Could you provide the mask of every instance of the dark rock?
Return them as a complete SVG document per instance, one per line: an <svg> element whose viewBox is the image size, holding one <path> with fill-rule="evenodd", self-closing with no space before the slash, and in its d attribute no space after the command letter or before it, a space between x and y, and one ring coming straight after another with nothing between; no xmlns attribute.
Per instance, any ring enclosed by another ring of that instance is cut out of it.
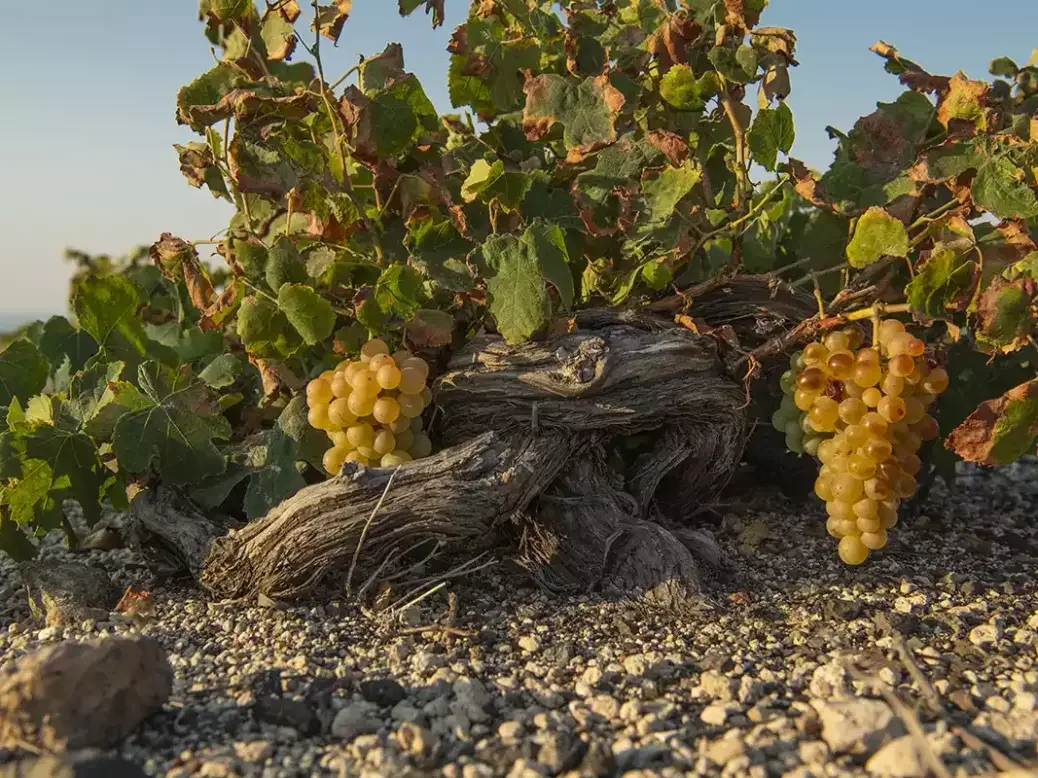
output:
<svg viewBox="0 0 1038 778"><path fill-rule="evenodd" d="M726 673L733 669L735 665L730 653L720 649L711 649L706 654L700 664L701 671L714 670L724 673Z"/></svg>
<svg viewBox="0 0 1038 778"><path fill-rule="evenodd" d="M851 621L861 617L864 612L864 607L862 603L856 600L831 599L825 601L823 605L823 616L828 619L843 621Z"/></svg>
<svg viewBox="0 0 1038 778"><path fill-rule="evenodd" d="M313 710L305 703L295 700L288 700L277 697L266 697L257 700L252 709L257 720L272 725L292 728L304 735L311 736L319 733L321 726L320 721Z"/></svg>
<svg viewBox="0 0 1038 778"><path fill-rule="evenodd" d="M588 746L583 741L574 738L564 732L554 732L547 735L537 754L537 762L545 766L554 774L562 773L572 769L580 762Z"/></svg>
<svg viewBox="0 0 1038 778"><path fill-rule="evenodd" d="M577 773L583 778L596 778L613 775L617 769L616 761L611 749L603 743L598 741L594 741L587 746Z"/></svg>
<svg viewBox="0 0 1038 778"><path fill-rule="evenodd" d="M0 766L0 778L147 778L147 774L138 766L121 758L88 756L79 758L51 756L35 757Z"/></svg>
<svg viewBox="0 0 1038 778"><path fill-rule="evenodd" d="M85 537L81 542L79 546L79 551L90 551L94 550L109 551L125 547L125 542L123 537L119 530L111 527L100 527Z"/></svg>
<svg viewBox="0 0 1038 778"><path fill-rule="evenodd" d="M104 620L118 601L120 595L113 586L107 573L101 569L77 563L60 563L49 561L24 563L20 569L26 585L30 607L35 618L44 621L47 626L54 626L77 623L87 619Z"/></svg>
<svg viewBox="0 0 1038 778"><path fill-rule="evenodd" d="M381 707L392 707L404 700L407 696L406 690L398 683L391 679L374 679L363 681L359 684L359 690L365 699Z"/></svg>
<svg viewBox="0 0 1038 778"><path fill-rule="evenodd" d="M110 638L98 643L80 643L68 642L46 647L18 659L0 680L0 745L35 747L50 752L113 746L129 734L146 718L161 709L171 693L173 674L164 652L157 642L147 639Z"/></svg>
<svg viewBox="0 0 1038 778"><path fill-rule="evenodd" d="M256 698L261 698L275 696L281 696L282 692L282 675L280 670L276 669L270 669L257 672L251 676L248 681L248 686L250 690Z"/></svg>

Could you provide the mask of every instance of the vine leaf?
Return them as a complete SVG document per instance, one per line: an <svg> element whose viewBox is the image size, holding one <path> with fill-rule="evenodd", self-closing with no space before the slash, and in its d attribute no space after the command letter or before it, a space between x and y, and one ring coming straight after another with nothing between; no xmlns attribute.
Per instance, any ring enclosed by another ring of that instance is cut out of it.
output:
<svg viewBox="0 0 1038 778"><path fill-rule="evenodd" d="M605 75L586 79L578 85L563 77L551 73L528 78L523 88L526 95L526 101L522 116L523 127L528 140L537 140L545 136L555 123L561 123L564 128L563 140L572 161L579 160L591 152L616 141L615 120L625 101L621 92L611 85Z"/></svg>
<svg viewBox="0 0 1038 778"><path fill-rule="evenodd" d="M971 190L976 204L1003 219L1022 218L1030 218L1038 216L1038 201L1034 192L1023 180L1023 171L1002 155L979 165L977 174L972 183Z"/></svg>
<svg viewBox="0 0 1038 778"><path fill-rule="evenodd" d="M268 6L262 17L260 35L267 52L267 59L277 61L290 59L296 47L297 41L293 25L294 17L286 16L284 11L275 7ZM296 5L294 13L298 14L298 6Z"/></svg>
<svg viewBox="0 0 1038 778"><path fill-rule="evenodd" d="M792 148L795 138L793 115L787 104L783 102L774 109L764 108L759 111L749 131L747 138L750 150L757 162L770 171L776 170L778 152L789 153Z"/></svg>
<svg viewBox="0 0 1038 778"><path fill-rule="evenodd" d="M417 348L438 348L452 344L455 324L454 317L448 313L432 309L419 309L411 320L406 325L407 340Z"/></svg>
<svg viewBox="0 0 1038 778"><path fill-rule="evenodd" d="M987 110L985 106L985 99L988 89L986 82L969 80L961 71L950 78L948 91L941 101L937 113L937 120L947 129L952 120L963 120L973 122L981 131L987 128Z"/></svg>
<svg viewBox="0 0 1038 778"><path fill-rule="evenodd" d="M978 321L977 334L978 342L1002 353L1009 353L1026 346L1034 324L1034 316L1032 309L1038 287L1032 278L1024 277L1011 281L996 276L980 296L977 305L976 313Z"/></svg>
<svg viewBox="0 0 1038 778"><path fill-rule="evenodd" d="M46 384L49 372L48 361L34 344L26 340L16 340L5 350L0 353L0 406L6 406L16 397L26 399L41 392Z"/></svg>
<svg viewBox="0 0 1038 778"><path fill-rule="evenodd" d="M33 559L38 553L38 549L19 528L17 524L7 516L5 511L0 510L0 550L16 562L23 562Z"/></svg>
<svg viewBox="0 0 1038 778"><path fill-rule="evenodd" d="M45 322L42 334L38 343L39 350L50 363L52 369L56 369L67 359L71 373L81 369L98 350L97 342L80 328L73 326L64 316L53 316Z"/></svg>
<svg viewBox="0 0 1038 778"><path fill-rule="evenodd" d="M229 439L231 432L230 425L220 413L206 386L184 370L180 371L152 362L140 365L138 373L140 389L137 408L122 415L114 426L113 449L122 468L131 473L145 473L154 467L163 481L176 485L192 483L224 471L227 462L214 443L214 439Z"/></svg>
<svg viewBox="0 0 1038 778"><path fill-rule="evenodd" d="M656 178L645 181L642 185L642 194L648 206L647 213L648 222L652 227L666 223L674 214L679 202L689 194L702 177L702 172L687 161L677 168L669 166L663 169Z"/></svg>
<svg viewBox="0 0 1038 778"><path fill-rule="evenodd" d="M718 83L714 71L709 71L698 78L686 64L672 66L663 77L660 84L660 95L668 105L680 111L702 111L706 102L718 92Z"/></svg>
<svg viewBox="0 0 1038 778"><path fill-rule="evenodd" d="M275 426L250 440L236 460L229 463L226 471L205 480L190 490L192 498L203 507L212 509L222 504L238 484L248 479L243 508L248 519L258 518L307 484L296 463L304 458L304 449L318 444L322 435L308 425L305 397L296 395L281 413Z"/></svg>
<svg viewBox="0 0 1038 778"><path fill-rule="evenodd" d="M427 277L449 291L464 292L472 289L474 282L473 273L466 264L465 259L475 246L459 234L453 223L433 209L417 209L408 220L405 244L409 251L412 265Z"/></svg>
<svg viewBox="0 0 1038 778"><path fill-rule="evenodd" d="M498 203L505 212L510 212L519 207L532 185L531 177L524 172L506 170L502 160L497 160L491 164L483 158L473 163L468 176L462 187L461 193L465 202L471 202L478 198L488 201L496 199Z"/></svg>
<svg viewBox="0 0 1038 778"><path fill-rule="evenodd" d="M416 9L424 4L426 10L426 14L432 14L432 26L435 28L441 26L444 22L445 17L444 4L444 0L398 0L399 4L399 12L401 16L407 16L414 12Z"/></svg>
<svg viewBox="0 0 1038 778"><path fill-rule="evenodd" d="M355 86L348 87L341 101L344 112L349 118L354 136L353 140L357 157L371 161L387 159L407 150L422 133L435 131L438 123L438 114L415 76L408 72L368 96Z"/></svg>
<svg viewBox="0 0 1038 778"><path fill-rule="evenodd" d="M968 302L974 283L974 263L965 256L952 249L943 247L935 249L925 263L917 268L915 276L905 289L905 296L913 312L927 318L935 319L944 318L949 310L961 310Z"/></svg>
<svg viewBox="0 0 1038 778"><path fill-rule="evenodd" d="M302 345L300 337L285 315L276 304L262 297L250 296L244 299L240 307L237 324L237 332L249 353L263 357L286 357L295 353Z"/></svg>
<svg viewBox="0 0 1038 778"><path fill-rule="evenodd" d="M884 256L906 257L908 253L908 234L903 224L879 206L870 207L858 220L853 235L845 251L849 262L854 268L863 268L877 261Z"/></svg>
<svg viewBox="0 0 1038 778"><path fill-rule="evenodd" d="M381 53L364 60L359 67L358 78L358 86L365 94L382 89L392 80L399 78L404 75L404 62L402 46L398 43L390 43Z"/></svg>
<svg viewBox="0 0 1038 778"><path fill-rule="evenodd" d="M278 294L278 306L307 345L314 345L329 338L333 332L336 318L331 303L321 297L309 286L302 284L285 284L280 287Z"/></svg>
<svg viewBox="0 0 1038 778"><path fill-rule="evenodd" d="M1010 390L1000 397L983 403L946 438L945 446L956 453L965 461L992 466L1011 463L1028 452L1033 447L1038 431L1038 378L1024 383Z"/></svg>
<svg viewBox="0 0 1038 778"><path fill-rule="evenodd" d="M312 29L319 31L321 35L337 43L344 25L352 9L352 0L335 0L331 3L317 6L316 16L311 25Z"/></svg>
<svg viewBox="0 0 1038 778"><path fill-rule="evenodd" d="M191 142L185 145L174 144L174 148L177 152L180 165L180 170L191 186L199 189L203 184L208 187L213 197L226 199L230 202L230 195L223 176L216 162L211 149L207 143Z"/></svg>
<svg viewBox="0 0 1038 778"><path fill-rule="evenodd" d="M123 361L131 371L135 371L143 360L152 359L174 365L180 361L173 350L149 338L137 313L141 303L138 290L127 278L117 275L100 277L92 276L85 279L77 286L73 301L73 307L80 325L99 345L107 361Z"/></svg>
<svg viewBox="0 0 1038 778"><path fill-rule="evenodd" d="M522 236L506 235L491 236L483 245L482 252L487 269L487 287L490 298L490 310L498 324L498 329L509 343L524 341L548 322L552 309L547 284L551 283L557 290L565 307L572 305L573 283L568 264L569 259L562 233L558 226L538 220L525 230Z"/></svg>

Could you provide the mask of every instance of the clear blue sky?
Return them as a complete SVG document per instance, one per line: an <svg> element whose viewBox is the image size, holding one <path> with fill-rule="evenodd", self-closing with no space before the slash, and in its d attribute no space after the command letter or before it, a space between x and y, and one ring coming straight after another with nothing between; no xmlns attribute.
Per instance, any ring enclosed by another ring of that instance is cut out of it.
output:
<svg viewBox="0 0 1038 778"><path fill-rule="evenodd" d="M192 134L173 121L176 90L213 64L196 15L196 0L51 0L47 2L9 2L4 10L5 41L0 50L0 176L0 316L65 312L68 270L61 256L66 245L94 252L119 253L168 231L190 240L207 237L227 225L228 205L190 187L181 176L172 144L192 140ZM833 148L824 131L826 123L845 129L880 100L892 100L901 90L867 46L882 38L934 72L946 74L960 68L973 77L985 77L988 60L1005 54L1023 62L1038 43L1038 7L1033 0L1006 0L981 6L971 0L772 0L762 23L793 28L800 38L790 101L798 131L794 154L815 166L826 167ZM376 54L389 40L402 42L408 69L418 74L439 110L450 111L445 84L447 38L466 13L467 0L446 0L448 23L434 32L421 11L405 21L396 15L396 0L356 0L338 49L328 54L327 70L338 74L356 62L357 53Z"/></svg>

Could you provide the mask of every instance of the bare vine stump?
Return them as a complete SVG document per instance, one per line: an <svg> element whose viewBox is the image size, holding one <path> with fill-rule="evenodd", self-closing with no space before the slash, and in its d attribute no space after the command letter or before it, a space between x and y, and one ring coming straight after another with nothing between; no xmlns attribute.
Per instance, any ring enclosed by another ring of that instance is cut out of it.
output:
<svg viewBox="0 0 1038 778"><path fill-rule="evenodd" d="M588 310L573 315L571 331L540 342L510 345L494 335L480 335L454 354L436 385L435 431L445 448L435 456L402 466L396 473L347 464L340 476L302 490L263 517L226 534L212 521L184 533L161 518L178 507L170 495L145 496L137 521L218 597L243 597L262 593L276 600L306 596L328 575L347 579L354 594L430 553L455 564L507 542L519 561L541 585L556 591L651 592L660 603L678 604L699 592L702 563L717 564L720 554L708 535L694 531L693 516L723 488L742 459L746 439L747 391L721 360L719 343L730 353L762 343L802 313L804 302L795 295L783 297L768 282L733 281L731 286L708 292L685 319L626 311Z"/></svg>

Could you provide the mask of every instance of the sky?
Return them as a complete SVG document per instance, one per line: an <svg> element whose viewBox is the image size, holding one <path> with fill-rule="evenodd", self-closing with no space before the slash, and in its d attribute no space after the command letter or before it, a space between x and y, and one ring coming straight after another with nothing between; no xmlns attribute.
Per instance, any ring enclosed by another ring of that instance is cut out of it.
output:
<svg viewBox="0 0 1038 778"><path fill-rule="evenodd" d="M0 49L0 272L0 322L66 312L69 266L62 258L66 246L94 253L121 254L166 232L188 239L206 239L227 225L231 206L189 186L180 173L173 145L197 139L174 120L175 92L214 63L192 0L51 0L45 2L10 2L4 10L5 42ZM794 28L799 40L790 99L798 134L792 154L818 168L828 167L833 147L824 129L827 124L846 130L879 100L892 101L902 90L867 47L882 38L934 73L949 74L960 69L975 78L986 78L988 61L1005 55L1023 63L1038 44L1038 7L1033 0L1004 0L980 13L974 0L772 0L761 24ZM403 44L406 67L419 76L440 112L452 111L446 90L447 44L452 29L465 18L468 0L446 0L447 24L433 31L423 13L399 19L395 0L356 0L337 48L321 47L327 76L333 79L356 63L358 54L373 55L392 40Z"/></svg>

